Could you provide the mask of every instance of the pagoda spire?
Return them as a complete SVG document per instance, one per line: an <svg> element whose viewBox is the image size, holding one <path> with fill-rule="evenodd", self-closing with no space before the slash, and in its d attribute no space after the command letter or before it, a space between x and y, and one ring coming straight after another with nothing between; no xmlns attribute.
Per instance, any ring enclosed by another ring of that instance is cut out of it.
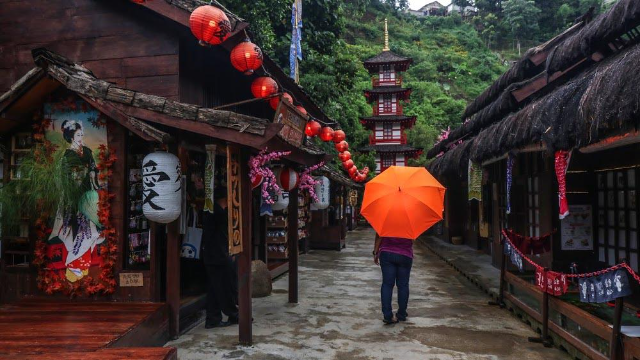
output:
<svg viewBox="0 0 640 360"><path fill-rule="evenodd" d="M390 51L389 45L389 41L388 26L387 18L385 18L384 23L384 46L383 51Z"/></svg>

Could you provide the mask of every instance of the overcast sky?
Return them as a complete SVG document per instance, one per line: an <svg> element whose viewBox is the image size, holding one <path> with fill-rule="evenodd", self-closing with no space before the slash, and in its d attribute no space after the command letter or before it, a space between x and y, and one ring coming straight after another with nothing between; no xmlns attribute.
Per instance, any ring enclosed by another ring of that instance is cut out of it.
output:
<svg viewBox="0 0 640 360"><path fill-rule="evenodd" d="M429 3L435 0L409 0L410 6L411 9L416 10L428 3ZM446 6L450 4L451 0L439 0L440 3Z"/></svg>

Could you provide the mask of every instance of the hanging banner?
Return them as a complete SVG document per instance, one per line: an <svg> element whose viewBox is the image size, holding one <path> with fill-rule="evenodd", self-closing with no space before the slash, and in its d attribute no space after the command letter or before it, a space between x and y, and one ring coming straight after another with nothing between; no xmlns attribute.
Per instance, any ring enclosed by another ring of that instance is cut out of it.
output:
<svg viewBox="0 0 640 360"><path fill-rule="evenodd" d="M522 258L510 243L507 239L503 239L504 249L504 253L518 269L521 273L522 272L524 271L523 266L523 260Z"/></svg>
<svg viewBox="0 0 640 360"><path fill-rule="evenodd" d="M509 214L511 213L511 191L513 176L513 168L515 160L515 156L509 152L507 160L506 179L506 213Z"/></svg>
<svg viewBox="0 0 640 360"><path fill-rule="evenodd" d="M517 247L520 252L526 255L536 255L546 253L551 251L551 242L553 233L548 234L540 237L527 237L517 234L513 230L503 229L504 235L506 235L513 245Z"/></svg>
<svg viewBox="0 0 640 360"><path fill-rule="evenodd" d="M555 152L555 171L558 183L559 211L559 218L562 219L569 215L569 209L568 202L566 196L566 175L571 155L571 151L560 150Z"/></svg>
<svg viewBox="0 0 640 360"><path fill-rule="evenodd" d="M565 218L561 220L561 234L562 238L561 247L562 250L593 250L592 217L592 209L590 205L571 205L569 208L569 214Z"/></svg>
<svg viewBox="0 0 640 360"><path fill-rule="evenodd" d="M214 203L215 169L216 145L205 145L207 159L206 157L205 173L204 176L205 196L204 211L208 212L213 214L214 210Z"/></svg>
<svg viewBox="0 0 640 360"><path fill-rule="evenodd" d="M542 268L536 268L535 282L537 287L551 295L560 296L566 293L568 289L568 283L567 278L565 274L552 271L546 271Z"/></svg>
<svg viewBox="0 0 640 360"><path fill-rule="evenodd" d="M468 166L468 201L475 200L482 201L482 168L480 164L474 163L469 159Z"/></svg>
<svg viewBox="0 0 640 360"><path fill-rule="evenodd" d="M236 146L229 145L227 148L227 172L228 210L228 217L229 255L235 255L241 253L243 249L242 238L242 215L240 165L240 149Z"/></svg>
<svg viewBox="0 0 640 360"><path fill-rule="evenodd" d="M611 301L617 298L626 296L631 294L632 290L629 284L627 272L625 269L618 269L598 276L583 278L579 278L580 299L582 302L593 303L602 303Z"/></svg>

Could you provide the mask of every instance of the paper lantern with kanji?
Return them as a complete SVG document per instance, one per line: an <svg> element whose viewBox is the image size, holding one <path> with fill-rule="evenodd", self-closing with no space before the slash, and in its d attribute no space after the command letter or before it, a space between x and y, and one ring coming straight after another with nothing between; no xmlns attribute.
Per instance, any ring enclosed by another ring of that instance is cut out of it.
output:
<svg viewBox="0 0 640 360"><path fill-rule="evenodd" d="M211 5L205 5L197 8L192 12L189 21L191 30L194 35L199 41L200 45L218 45L225 41L232 31L230 21L223 11Z"/></svg>
<svg viewBox="0 0 640 360"><path fill-rule="evenodd" d="M327 126L322 128L320 135L321 140L327 142L332 140L334 135L334 130L330 127Z"/></svg>
<svg viewBox="0 0 640 360"><path fill-rule="evenodd" d="M317 182L314 188L318 201L313 200L310 206L310 210L322 210L328 208L330 204L330 180L326 177L323 176L315 178Z"/></svg>
<svg viewBox="0 0 640 360"><path fill-rule="evenodd" d="M280 97L275 97L270 99L270 104L273 109L276 110L280 102ZM282 98L290 103L293 103L293 99L291 95L287 93L282 94Z"/></svg>
<svg viewBox="0 0 640 360"><path fill-rule="evenodd" d="M321 127L320 123L314 120L312 120L307 122L305 129L305 134L310 137L316 136L320 133Z"/></svg>
<svg viewBox="0 0 640 360"><path fill-rule="evenodd" d="M175 155L165 152L155 152L148 155L143 159L142 166L143 194L143 213L147 219L155 222L164 224L169 223L177 219L181 213L182 198L181 185L181 172L179 159Z"/></svg>
<svg viewBox="0 0 640 360"><path fill-rule="evenodd" d="M252 43L249 39L246 39L234 47L231 52L230 57L232 65L238 70L242 72L246 75L251 75L262 66L263 60L263 54L260 48L256 45Z"/></svg>
<svg viewBox="0 0 640 360"><path fill-rule="evenodd" d="M341 161L344 162L350 159L351 159L351 153L348 151L343 151L345 152L341 152L338 156Z"/></svg>
<svg viewBox="0 0 640 360"><path fill-rule="evenodd" d="M278 169L275 173L277 184L284 191L290 191L294 189L299 185L300 179L298 173L294 170L290 168L285 166Z"/></svg>
<svg viewBox="0 0 640 360"><path fill-rule="evenodd" d="M346 138L346 134L341 130L336 130L334 133L333 139L334 143L339 143L345 140Z"/></svg>
<svg viewBox="0 0 640 360"><path fill-rule="evenodd" d="M263 175L259 174L257 174L255 179L254 179L251 184L253 190L254 189L261 185L264 179Z"/></svg>
<svg viewBox="0 0 640 360"><path fill-rule="evenodd" d="M278 86L276 82L272 78L268 77L258 77L252 82L251 87L251 91L254 97L258 98L262 98L267 97L274 94L278 92Z"/></svg>
<svg viewBox="0 0 640 360"><path fill-rule="evenodd" d="M343 163L343 167L347 170L353 167L354 167L354 163L353 160L348 160L344 162Z"/></svg>
<svg viewBox="0 0 640 360"><path fill-rule="evenodd" d="M340 142L335 144L335 147L338 152L341 153L348 150L349 147L347 142L343 140L343 141Z"/></svg>

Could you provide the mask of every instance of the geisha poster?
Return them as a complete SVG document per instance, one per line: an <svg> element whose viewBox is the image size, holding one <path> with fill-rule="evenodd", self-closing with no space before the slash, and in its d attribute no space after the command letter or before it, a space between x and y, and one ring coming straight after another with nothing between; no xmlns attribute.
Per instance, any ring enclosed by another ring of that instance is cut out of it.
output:
<svg viewBox="0 0 640 360"><path fill-rule="evenodd" d="M56 152L63 152L63 158L72 169L69 174L72 178L71 184L78 187L78 193L82 194L78 200L78 205L74 210L60 206L52 222L52 229L47 245L49 262L47 266L50 270L63 271L66 279L73 283L88 275L90 267L101 265L100 248L105 239L101 234L103 227L98 218L98 190L106 188L106 184L99 180L97 167L99 147L107 144L107 133L105 124L99 120L99 113L80 100L45 104L44 112L51 121L49 128L45 132L45 138L56 146Z"/></svg>

